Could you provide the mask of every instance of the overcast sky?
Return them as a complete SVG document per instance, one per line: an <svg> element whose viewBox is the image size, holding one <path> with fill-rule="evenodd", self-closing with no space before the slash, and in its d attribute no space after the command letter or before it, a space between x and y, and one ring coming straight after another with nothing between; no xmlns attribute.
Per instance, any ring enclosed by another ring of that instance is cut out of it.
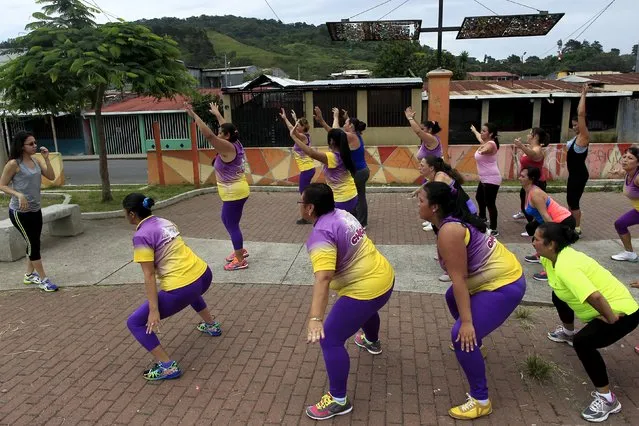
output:
<svg viewBox="0 0 639 426"><path fill-rule="evenodd" d="M576 31L606 6L612 0L515 0L538 9L567 14L547 36L518 38L455 41L456 33L447 33L444 37L444 48L456 54L464 50L481 60L485 54L502 59L510 54L544 56L555 53L557 40L575 38L583 29ZM170 16L182 18L203 15L232 15L270 19L275 17L265 0L240 0L236 1L206 0L94 0L99 6L112 15L129 20ZM579 40L599 41L606 51L616 46L623 53L629 53L633 44L639 42L639 26L636 21L639 16L639 0L616 0L605 13L580 36ZM325 0L319 1L267 0L284 23L303 22L315 25L350 17L384 1L380 0ZM396 7L401 6L383 19L422 19L422 26L437 26L437 0L408 0L404 5L400 6L405 0L392 0L385 4L352 20L376 20ZM34 0L0 0L0 41L19 35L24 31L24 27L31 19L31 13L40 9ZM474 0L445 0L444 26L460 26L464 16L479 16L493 14ZM481 0L483 4L498 14L520 14L537 12L504 0ZM420 42L436 48L436 35L422 34ZM108 18L100 14L97 21L106 22Z"/></svg>

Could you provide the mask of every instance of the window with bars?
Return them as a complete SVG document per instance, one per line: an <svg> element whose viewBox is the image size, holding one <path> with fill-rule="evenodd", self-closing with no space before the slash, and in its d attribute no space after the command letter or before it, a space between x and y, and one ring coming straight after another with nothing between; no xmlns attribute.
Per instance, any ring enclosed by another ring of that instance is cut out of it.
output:
<svg viewBox="0 0 639 426"><path fill-rule="evenodd" d="M411 89L406 88L400 89L374 89L368 90L368 101L367 99L368 110L367 125L370 127L398 127L409 126L403 111L411 104Z"/></svg>
<svg viewBox="0 0 639 426"><path fill-rule="evenodd" d="M325 120L329 125L332 125L333 116L331 111L333 107L346 110L349 116L358 118L366 122L366 118L357 116L357 90L332 90L330 91L317 91L313 92L313 105L318 106L321 110ZM316 121L313 127L317 128L321 127ZM340 126L344 126L344 120L340 119ZM308 118L312 118L310 112Z"/></svg>

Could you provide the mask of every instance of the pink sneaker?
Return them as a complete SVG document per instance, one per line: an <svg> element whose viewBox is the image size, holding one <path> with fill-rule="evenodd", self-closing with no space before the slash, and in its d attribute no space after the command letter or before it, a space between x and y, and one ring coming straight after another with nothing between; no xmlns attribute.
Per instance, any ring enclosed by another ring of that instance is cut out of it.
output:
<svg viewBox="0 0 639 426"><path fill-rule="evenodd" d="M232 262L235 258L235 251L232 251L230 255L225 258L225 261L228 263ZM243 249L243 254L244 258L250 257L249 256L249 254L247 250L245 249Z"/></svg>
<svg viewBox="0 0 639 426"><path fill-rule="evenodd" d="M248 264L245 258L241 263L237 258L234 257L232 261L223 266L226 271L232 271L237 270L244 269L248 268Z"/></svg>

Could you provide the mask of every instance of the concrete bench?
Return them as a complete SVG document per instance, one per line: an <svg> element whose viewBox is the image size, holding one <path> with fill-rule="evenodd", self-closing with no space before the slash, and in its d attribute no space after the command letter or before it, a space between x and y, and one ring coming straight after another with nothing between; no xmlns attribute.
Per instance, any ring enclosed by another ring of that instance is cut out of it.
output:
<svg viewBox="0 0 639 426"><path fill-rule="evenodd" d="M42 208L43 219L43 223L48 224L49 232L52 236L74 236L83 232L83 225L81 219L81 215L80 206L75 204L58 204ZM13 226L10 219L0 220L0 261L12 262L26 256L26 243L20 232Z"/></svg>

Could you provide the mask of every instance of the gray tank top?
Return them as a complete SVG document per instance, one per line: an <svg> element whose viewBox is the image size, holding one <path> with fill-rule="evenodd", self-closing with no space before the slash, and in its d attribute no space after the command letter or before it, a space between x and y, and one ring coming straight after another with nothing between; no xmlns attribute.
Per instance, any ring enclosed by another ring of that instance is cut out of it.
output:
<svg viewBox="0 0 639 426"><path fill-rule="evenodd" d="M14 176L12 180L12 188L15 190L24 194L28 202L28 207L26 211L34 212L41 209L41 169L38 162L33 160L35 166L34 170L29 168L21 161L18 160L19 170ZM19 208L19 201L17 197L12 196L10 201L9 208L15 211L21 211Z"/></svg>

